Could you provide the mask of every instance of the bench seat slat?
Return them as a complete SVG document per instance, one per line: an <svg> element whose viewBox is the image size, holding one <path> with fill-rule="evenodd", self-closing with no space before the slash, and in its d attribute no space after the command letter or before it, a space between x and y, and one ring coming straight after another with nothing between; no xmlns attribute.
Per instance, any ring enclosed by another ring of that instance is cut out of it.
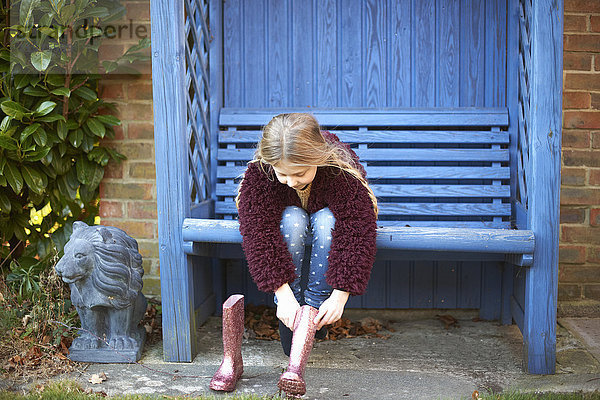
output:
<svg viewBox="0 0 600 400"><path fill-rule="evenodd" d="M529 230L478 229L431 227L427 228L415 227L393 227L378 227L377 238L377 246L381 249L390 249L424 251L491 252L489 253L522 254L533 254L535 243L533 232ZM184 241L193 242L234 243L241 243L242 238L239 232L239 223L235 221L204 219L185 219L183 223L182 234Z"/></svg>
<svg viewBox="0 0 600 400"><path fill-rule="evenodd" d="M510 204L506 203L495 204L493 203L379 203L379 215L383 216L388 215L440 216L511 216L511 211ZM215 212L218 214L228 214L233 215L237 213L234 201L231 199L228 201L217 201L215 204Z"/></svg>
<svg viewBox="0 0 600 400"><path fill-rule="evenodd" d="M508 132L501 132L495 133L488 131L449 131L389 130L370 130L365 132L351 131L345 131L329 130L338 136L341 141L348 144L373 143L408 144L430 144L437 143L460 144L509 144L509 136ZM221 131L219 134L219 143L224 144L255 144L261 139L262 131Z"/></svg>
<svg viewBox="0 0 600 400"><path fill-rule="evenodd" d="M366 166L367 177L371 181L382 179L510 179L510 167L464 167L460 166L452 167L419 167L415 166L399 167L391 167ZM242 176L246 169L246 165L242 166L219 166L217 169L217 179L234 179Z"/></svg>
<svg viewBox="0 0 600 400"><path fill-rule="evenodd" d="M390 185L373 183L370 185L377 197L475 197L498 198L506 198L510 197L510 185L505 185L417 185L419 184L403 185L396 184ZM238 185L229 183L218 183L216 187L216 195L226 197L236 193Z"/></svg>
<svg viewBox="0 0 600 400"><path fill-rule="evenodd" d="M486 161L509 162L509 149L450 149L428 148L402 148L400 149L355 149L355 151L361 161L365 162L374 161L401 161L405 162L422 161L432 162L441 161ZM217 156L219 161L247 161L252 159L255 151L254 149L219 149Z"/></svg>
<svg viewBox="0 0 600 400"><path fill-rule="evenodd" d="M313 114L322 126L392 126L415 127L436 127L443 126L452 127L467 126L471 127L478 126L508 126L508 113L506 108L437 108L417 109L413 108L401 109L388 108L374 109L332 108L328 109L324 108L276 108L272 109L264 108L257 109L241 108L221 108L219 122L221 126L257 126L261 127L267 124L273 116L281 113L300 112L309 112Z"/></svg>

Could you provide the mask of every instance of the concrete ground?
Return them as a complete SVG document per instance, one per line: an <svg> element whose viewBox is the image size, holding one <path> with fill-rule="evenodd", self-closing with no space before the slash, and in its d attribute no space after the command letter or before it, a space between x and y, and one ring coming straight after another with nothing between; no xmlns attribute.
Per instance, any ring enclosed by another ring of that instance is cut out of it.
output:
<svg viewBox="0 0 600 400"><path fill-rule="evenodd" d="M471 399L473 391L532 391L549 392L600 391L600 360L599 345L600 319L559 319L558 332L557 374L550 376L535 376L522 372L522 338L517 326L503 326L495 322L475 322L476 312L455 310L442 312L458 319L460 327L446 329L434 311L400 311L346 310L345 317L356 320L369 316L382 320L390 320L394 332L380 331L391 336L387 339L361 337L315 343L305 374L307 389L306 399ZM212 316L198 331L200 353L192 363L165 363L162 359L162 343L146 348L139 364L91 364L84 372L70 376L95 391L105 391L108 395L136 393L196 396L202 394L214 394L208 387L210 379L220 364L222 356L221 320ZM245 339L243 344L244 374L235 392L274 396L278 393L276 383L287 362L279 342ZM90 384L89 377L105 372L107 379L100 384Z"/></svg>

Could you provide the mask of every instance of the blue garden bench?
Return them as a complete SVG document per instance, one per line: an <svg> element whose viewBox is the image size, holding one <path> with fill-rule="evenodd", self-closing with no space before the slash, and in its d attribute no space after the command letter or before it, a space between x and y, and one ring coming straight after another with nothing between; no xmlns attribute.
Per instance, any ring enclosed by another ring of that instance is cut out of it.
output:
<svg viewBox="0 0 600 400"><path fill-rule="evenodd" d="M240 1L204 0L155 0L151 1L153 98L156 157L158 221L164 356L166 361L191 361L197 352L196 327L218 310L227 291L222 279L243 256L234 202L237 184L260 136L260 129L275 113L310 110L323 126L351 145L365 165L369 181L380 201L376 263L371 280L374 293L391 286L395 297L454 278L461 290L476 293L460 306L426 298L420 307L479 308L483 318L498 318L504 323L516 322L522 332L524 367L531 373L546 374L555 372L562 94L562 0L517 0L485 2L487 7L462 15L459 3L405 2L414 6L387 8L384 1L361 2L362 23L340 2L258 2L251 7L239 7ZM477 264L481 267L471 276L467 267L458 278L453 266ZM342 13L334 18L308 18L324 9ZM278 29L270 29L270 13L282 16ZM406 272L419 284L410 287L402 278ZM322 35L327 39L310 46L308 39ZM368 14L386 23L369 23ZM386 275L381 275L381 260L385 260ZM435 259L435 269L425 264ZM293 111L284 107L303 106Z"/></svg>

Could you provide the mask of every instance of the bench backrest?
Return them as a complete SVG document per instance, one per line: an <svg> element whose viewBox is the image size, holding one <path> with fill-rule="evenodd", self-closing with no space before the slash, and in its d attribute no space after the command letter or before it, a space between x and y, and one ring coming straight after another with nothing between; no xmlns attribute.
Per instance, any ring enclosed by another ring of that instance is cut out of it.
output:
<svg viewBox="0 0 600 400"><path fill-rule="evenodd" d="M369 181L379 201L379 225L398 224L413 226L441 226L511 228L510 179L508 116L506 109L470 109L386 110L344 109L340 110L309 110L319 121L323 129L336 134L342 141L351 145L365 167ZM253 158L256 143L261 138L261 129L275 114L299 110L272 110L222 109L220 120L215 213L218 218L235 218L236 212L234 201L239 180L246 167L246 163Z"/></svg>

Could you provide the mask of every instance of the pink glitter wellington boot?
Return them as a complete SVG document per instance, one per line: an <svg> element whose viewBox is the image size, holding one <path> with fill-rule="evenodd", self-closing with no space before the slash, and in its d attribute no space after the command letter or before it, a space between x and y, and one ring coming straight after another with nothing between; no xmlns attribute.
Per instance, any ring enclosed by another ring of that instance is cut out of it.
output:
<svg viewBox="0 0 600 400"><path fill-rule="evenodd" d="M219 368L212 378L209 387L214 390L230 392L234 390L237 383L243 372L243 363L241 349L242 340L244 329L244 295L232 295L227 299L223 305L223 326L222 330L224 350L224 358Z"/></svg>
<svg viewBox="0 0 600 400"><path fill-rule="evenodd" d="M298 310L295 317L293 335L288 368L281 376L278 383L278 387L285 392L287 396L296 397L303 396L306 392L306 386L303 377L304 370L313 346L317 325L313 322L318 313L318 309L305 305Z"/></svg>

